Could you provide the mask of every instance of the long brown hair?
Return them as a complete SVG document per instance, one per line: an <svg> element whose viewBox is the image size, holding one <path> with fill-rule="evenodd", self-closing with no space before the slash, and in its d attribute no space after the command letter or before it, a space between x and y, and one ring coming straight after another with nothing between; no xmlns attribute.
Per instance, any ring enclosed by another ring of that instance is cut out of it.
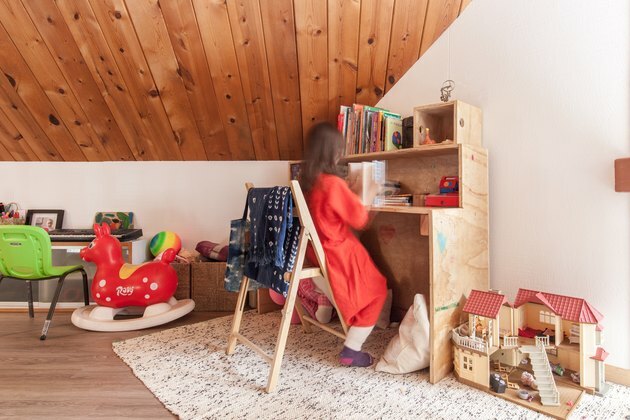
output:
<svg viewBox="0 0 630 420"><path fill-rule="evenodd" d="M343 144L343 137L339 131L331 124L327 122L323 122L315 125L309 130L307 137L307 142L304 159L300 173L300 184L302 189L306 192L311 191L321 173L338 175L337 162L340 158Z"/></svg>

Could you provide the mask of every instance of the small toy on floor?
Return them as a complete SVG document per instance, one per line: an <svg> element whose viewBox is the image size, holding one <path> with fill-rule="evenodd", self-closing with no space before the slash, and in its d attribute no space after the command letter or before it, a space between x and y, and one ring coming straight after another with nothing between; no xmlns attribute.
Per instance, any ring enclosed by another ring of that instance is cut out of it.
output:
<svg viewBox="0 0 630 420"><path fill-rule="evenodd" d="M536 390L538 389L536 381L534 377L531 373L527 372L523 372L521 376L521 383L526 386L528 386L533 389Z"/></svg>

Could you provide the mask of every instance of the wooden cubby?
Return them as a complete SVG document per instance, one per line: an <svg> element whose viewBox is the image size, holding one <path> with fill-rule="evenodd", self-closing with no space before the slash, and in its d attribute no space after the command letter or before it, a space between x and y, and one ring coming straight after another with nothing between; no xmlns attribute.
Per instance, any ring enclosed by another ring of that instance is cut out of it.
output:
<svg viewBox="0 0 630 420"><path fill-rule="evenodd" d="M482 132L482 114L480 109L460 101L455 100L449 102L415 107L413 115L414 119L414 137L413 141L414 147L420 146L424 138L426 128L430 128L430 137L437 142L440 143L448 139L459 144L469 144L481 146Z"/></svg>
<svg viewBox="0 0 630 420"><path fill-rule="evenodd" d="M481 110L459 101L415 108L414 116L423 115L440 116L444 128L448 119L453 126L449 129L456 134L455 143L420 146L409 149L345 156L343 162L387 160L387 179L400 181L403 193L438 193L440 179L444 176L458 175L460 186L460 206L455 208L425 207L373 207L374 217L368 228L360 234L361 240L377 265L388 280L388 287L393 290L392 319L400 321L412 304L415 293L422 293L428 302L430 325L430 381L436 384L452 370L453 362L450 331L460 324L461 307L471 289L487 290L489 286L488 265L488 168L487 151L481 147ZM468 127L466 114L475 116L476 123ZM459 127L459 118L465 118L464 127ZM471 142L467 137L471 132L476 137ZM477 126L477 130L459 130Z"/></svg>

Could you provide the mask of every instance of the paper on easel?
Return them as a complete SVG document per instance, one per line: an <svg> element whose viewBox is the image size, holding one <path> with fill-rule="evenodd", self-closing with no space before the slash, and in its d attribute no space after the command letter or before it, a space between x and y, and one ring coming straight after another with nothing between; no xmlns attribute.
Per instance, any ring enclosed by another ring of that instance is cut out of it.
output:
<svg viewBox="0 0 630 420"><path fill-rule="evenodd" d="M373 184L377 184L378 187L382 187L385 182L385 178L386 170L385 161L374 161L370 162L352 162L348 163L348 178L356 180L354 184L355 192L360 198L362 203L367 206L378 205L378 197L372 202L370 202L369 191L374 188Z"/></svg>

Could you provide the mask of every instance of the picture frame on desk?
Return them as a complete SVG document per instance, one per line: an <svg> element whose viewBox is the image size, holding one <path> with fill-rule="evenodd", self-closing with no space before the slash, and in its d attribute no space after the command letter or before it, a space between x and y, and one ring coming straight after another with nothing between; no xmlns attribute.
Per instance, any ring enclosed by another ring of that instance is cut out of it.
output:
<svg viewBox="0 0 630 420"><path fill-rule="evenodd" d="M47 231L52 231L63 227L64 210L56 210L36 209L27 211L25 224L28 225L40 227Z"/></svg>

